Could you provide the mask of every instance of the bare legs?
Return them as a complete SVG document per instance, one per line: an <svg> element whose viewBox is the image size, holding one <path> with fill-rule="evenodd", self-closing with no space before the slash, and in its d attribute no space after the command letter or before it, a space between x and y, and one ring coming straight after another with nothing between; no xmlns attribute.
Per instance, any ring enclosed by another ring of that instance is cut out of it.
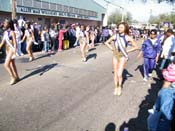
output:
<svg viewBox="0 0 175 131"><path fill-rule="evenodd" d="M10 50L7 54L7 55L4 65L5 68L9 74L11 78L10 84L12 85L16 83L19 79L19 77L17 71L17 70L14 59L11 59L13 55L13 52L11 51Z"/></svg>
<svg viewBox="0 0 175 131"><path fill-rule="evenodd" d="M113 61L114 74L114 78L115 88L114 95L121 95L121 91L123 78L122 77L123 71L126 65L126 59L124 57L120 58L120 61L118 61L114 56Z"/></svg>
<svg viewBox="0 0 175 131"><path fill-rule="evenodd" d="M30 39L28 42L27 40L26 50L29 56L29 61L32 61L34 59L32 51L32 41Z"/></svg>
<svg viewBox="0 0 175 131"><path fill-rule="evenodd" d="M80 48L82 57L82 61L85 62L86 62L86 52L87 44L85 42L81 41L80 44Z"/></svg>

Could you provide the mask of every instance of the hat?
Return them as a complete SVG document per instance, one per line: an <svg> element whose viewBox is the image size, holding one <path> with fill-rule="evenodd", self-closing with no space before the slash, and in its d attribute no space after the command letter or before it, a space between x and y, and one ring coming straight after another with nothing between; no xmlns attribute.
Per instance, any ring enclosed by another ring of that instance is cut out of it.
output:
<svg viewBox="0 0 175 131"><path fill-rule="evenodd" d="M76 25L74 24L70 25L73 27Z"/></svg>
<svg viewBox="0 0 175 131"><path fill-rule="evenodd" d="M162 72L164 79L169 82L175 82L175 64L170 64L166 70L165 68Z"/></svg>

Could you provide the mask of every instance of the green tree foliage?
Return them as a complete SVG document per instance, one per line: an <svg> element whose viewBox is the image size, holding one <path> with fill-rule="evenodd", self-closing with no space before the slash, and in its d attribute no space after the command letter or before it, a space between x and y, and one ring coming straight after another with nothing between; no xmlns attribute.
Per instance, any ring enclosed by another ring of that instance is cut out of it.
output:
<svg viewBox="0 0 175 131"><path fill-rule="evenodd" d="M120 10L116 9L115 11L111 13L111 14L108 18L108 24L117 24L121 22L122 18L122 14ZM124 21L127 21L128 23L132 22L132 17L131 13L127 12L125 12L124 17Z"/></svg>
<svg viewBox="0 0 175 131"><path fill-rule="evenodd" d="M149 20L149 23L154 24L161 24L163 22L171 22L175 28L175 14L161 14L157 16L151 16Z"/></svg>

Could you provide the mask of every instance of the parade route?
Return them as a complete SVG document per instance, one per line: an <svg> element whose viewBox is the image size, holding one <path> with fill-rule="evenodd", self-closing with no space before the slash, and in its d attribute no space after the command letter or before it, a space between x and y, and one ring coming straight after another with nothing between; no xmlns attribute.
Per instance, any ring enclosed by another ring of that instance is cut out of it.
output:
<svg viewBox="0 0 175 131"><path fill-rule="evenodd" d="M81 62L80 52L79 48L76 48L54 54L34 53L36 60L29 62L27 56L18 57L16 61L19 74L22 80L18 83L12 86L8 85L9 77L1 62L0 67L0 131L123 131L123 127L129 127L129 131L147 131L146 126L146 121L148 114L147 110L151 108L155 100L161 84L155 72L153 74L153 78L147 82L144 82L140 72L142 63L142 59L138 60L136 58L138 51L131 53L124 75L125 78L122 96L118 97L113 95L114 88L112 62L112 52L107 49L104 45L99 45L89 51L88 56L88 61L85 63Z"/></svg>

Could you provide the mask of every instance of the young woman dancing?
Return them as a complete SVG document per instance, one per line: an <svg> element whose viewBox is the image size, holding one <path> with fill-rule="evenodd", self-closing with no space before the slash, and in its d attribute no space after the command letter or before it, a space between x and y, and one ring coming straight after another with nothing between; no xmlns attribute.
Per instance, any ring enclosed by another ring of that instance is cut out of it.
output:
<svg viewBox="0 0 175 131"><path fill-rule="evenodd" d="M86 56L86 52L87 46L89 43L89 32L88 34L89 27L87 26L85 31L85 27L82 25L81 25L79 37L80 47L81 52L82 56L82 62L86 62L87 61Z"/></svg>
<svg viewBox="0 0 175 131"><path fill-rule="evenodd" d="M123 80L122 75L128 59L128 53L132 52L139 49L132 37L129 36L129 27L127 23L123 22L118 25L118 33L114 35L108 40L105 43L106 46L112 51L113 51L113 60L114 76L114 80L115 86L114 95L116 95L120 96L122 92L122 82ZM132 48L128 49L127 50L128 43L133 46ZM114 49L112 45L111 47L111 42L115 40Z"/></svg>
<svg viewBox="0 0 175 131"><path fill-rule="evenodd" d="M34 34L32 29L31 28L31 23L30 22L26 22L25 27L25 33L21 42L25 41L26 39L26 50L29 56L29 62L34 60L34 57L32 51L32 46L33 42L35 42Z"/></svg>
<svg viewBox="0 0 175 131"><path fill-rule="evenodd" d="M2 48L3 45L6 44L6 57L4 65L5 68L9 74L11 78L10 84L12 85L18 82L19 81L19 77L17 71L17 69L15 63L16 49L17 51L16 37L14 31L14 25L12 20L7 20L7 18L4 22L5 31L3 37L3 38L0 44L0 48Z"/></svg>

